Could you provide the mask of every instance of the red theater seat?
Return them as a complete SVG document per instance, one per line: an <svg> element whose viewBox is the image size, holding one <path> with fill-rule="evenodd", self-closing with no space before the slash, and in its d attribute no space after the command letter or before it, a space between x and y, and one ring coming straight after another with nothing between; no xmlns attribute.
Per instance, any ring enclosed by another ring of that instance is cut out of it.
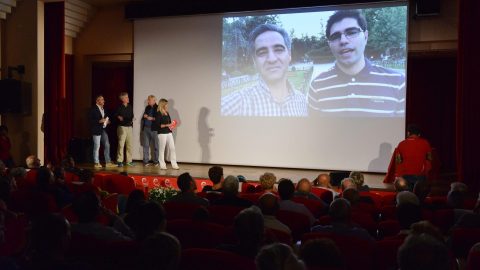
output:
<svg viewBox="0 0 480 270"><path fill-rule="evenodd" d="M430 219L423 217L428 220L431 220L432 224L439 228L440 229L442 233L446 234L454 224L455 220L454 214L454 210L452 209L440 209L433 212L433 217Z"/></svg>
<svg viewBox="0 0 480 270"><path fill-rule="evenodd" d="M29 216L45 213L50 213L58 211L57 205L55 200L53 196L47 193L36 191L18 190L11 193L10 198L9 206L12 211L25 213Z"/></svg>
<svg viewBox="0 0 480 270"><path fill-rule="evenodd" d="M69 183L77 181L79 181L79 176L70 172L65 172L65 183Z"/></svg>
<svg viewBox="0 0 480 270"><path fill-rule="evenodd" d="M375 247L375 243L373 242L355 237L335 234L336 233L327 233L313 232L304 234L302 238L302 242L305 242L311 239L328 238L335 242L339 248L345 259L346 263L347 269L356 269L365 270L373 268L373 258Z"/></svg>
<svg viewBox="0 0 480 270"><path fill-rule="evenodd" d="M465 258L467 257L470 250L476 243L480 242L480 228L458 228L451 231L451 245L453 253L456 257Z"/></svg>
<svg viewBox="0 0 480 270"><path fill-rule="evenodd" d="M316 195L328 204L333 201L333 193L329 190L317 187L312 187L311 192Z"/></svg>
<svg viewBox="0 0 480 270"><path fill-rule="evenodd" d="M325 214L326 210L323 202L316 200L309 199L301 197L294 197L293 196L292 201L305 205L315 217L318 217L324 214Z"/></svg>
<svg viewBox="0 0 480 270"><path fill-rule="evenodd" d="M255 270L256 268L254 260L249 258L225 251L213 249L204 249L195 248L191 249L187 249L182 251L182 257L179 269L182 270L196 270L200 269L217 270Z"/></svg>
<svg viewBox="0 0 480 270"><path fill-rule="evenodd" d="M247 200L251 201L253 204L257 204L258 202L258 200L263 193L240 193L239 196L240 197Z"/></svg>
<svg viewBox="0 0 480 270"><path fill-rule="evenodd" d="M184 219L179 219L175 220L169 220L167 223L167 231L178 238L181 244L182 249L195 248L214 248L222 243L227 230L225 227L219 224L207 222L195 221Z"/></svg>
<svg viewBox="0 0 480 270"><path fill-rule="evenodd" d="M191 219L195 211L201 206L197 204L182 203L176 202L167 202L163 204L166 214L168 220L179 219Z"/></svg>
<svg viewBox="0 0 480 270"><path fill-rule="evenodd" d="M398 269L397 260L397 252L399 247L403 244L403 240L381 240L376 243L375 256L374 262L375 266L375 269L381 270L388 269Z"/></svg>
<svg viewBox="0 0 480 270"><path fill-rule="evenodd" d="M130 194L130 192L136 189L135 182L131 177L118 174L111 174L113 175L108 175L104 181L104 190L108 191L110 193L117 193L126 195Z"/></svg>
<svg viewBox="0 0 480 270"><path fill-rule="evenodd" d="M213 205L208 208L210 216L210 221L216 223L221 224L227 226L233 224L235 216L241 211L246 208L241 207L231 206L217 205Z"/></svg>
<svg viewBox="0 0 480 270"><path fill-rule="evenodd" d="M0 243L0 257L7 257L19 255L23 252L25 247L27 243L27 235L28 221L25 215L20 214L17 217L9 218L5 221L5 238L3 243Z"/></svg>
<svg viewBox="0 0 480 270"><path fill-rule="evenodd" d="M110 194L102 200L102 203L105 208L110 210L111 211L116 214L118 214L118 200L119 194L115 193L111 193L113 194Z"/></svg>
<svg viewBox="0 0 480 270"><path fill-rule="evenodd" d="M281 210L277 212L276 216L278 220L288 226L292 232L292 236L295 241L300 239L303 234L310 231L311 226L309 217L303 214L295 212L289 211Z"/></svg>

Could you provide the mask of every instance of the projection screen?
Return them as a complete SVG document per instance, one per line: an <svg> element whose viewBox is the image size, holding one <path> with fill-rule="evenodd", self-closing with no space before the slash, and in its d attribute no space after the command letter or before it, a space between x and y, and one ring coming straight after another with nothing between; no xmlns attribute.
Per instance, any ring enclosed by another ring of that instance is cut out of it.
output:
<svg viewBox="0 0 480 270"><path fill-rule="evenodd" d="M374 172L386 172L394 148L405 136L405 99L406 95L407 23L408 13L406 0L379 3L237 13L141 19L134 21L134 112L137 119L134 124L134 159L143 159L141 121L148 95L169 99L169 114L179 123L174 133L178 162L338 170L354 170Z"/></svg>

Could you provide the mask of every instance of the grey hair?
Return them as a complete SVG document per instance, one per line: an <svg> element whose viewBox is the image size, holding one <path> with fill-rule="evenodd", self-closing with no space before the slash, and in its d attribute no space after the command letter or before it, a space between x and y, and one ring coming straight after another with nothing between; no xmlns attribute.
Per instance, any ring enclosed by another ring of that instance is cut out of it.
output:
<svg viewBox="0 0 480 270"><path fill-rule="evenodd" d="M224 179L223 186L224 193L232 195L234 195L238 193L239 183L239 181L237 177L232 175L229 175Z"/></svg>
<svg viewBox="0 0 480 270"><path fill-rule="evenodd" d="M253 57L255 54L255 41L257 37L265 32L270 31L279 32L277 33L281 34L284 40L285 44L289 51L291 51L291 40L288 33L282 28L276 25L270 24L261 24L256 27L250 34L248 40L248 50L249 54Z"/></svg>

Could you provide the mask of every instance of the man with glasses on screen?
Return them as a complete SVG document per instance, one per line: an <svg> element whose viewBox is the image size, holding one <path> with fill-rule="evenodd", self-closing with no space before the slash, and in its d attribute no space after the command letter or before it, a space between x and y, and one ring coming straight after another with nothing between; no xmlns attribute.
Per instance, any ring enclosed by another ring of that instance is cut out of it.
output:
<svg viewBox="0 0 480 270"><path fill-rule="evenodd" d="M300 117L307 116L307 104L305 95L294 89L292 85L287 79L288 68L291 61L291 42L290 38L285 30L275 25L267 24L263 24L258 26L250 33L248 42L249 52L253 59L254 64L259 74L259 81L252 87L236 91L222 98L221 105L221 114L224 116L269 116Z"/></svg>
<svg viewBox="0 0 480 270"><path fill-rule="evenodd" d="M308 94L309 108L323 115L342 116L404 116L405 110L405 76L401 73L375 65L365 58L364 52L368 39L367 21L360 10L341 10L334 13L327 21L326 34L331 51L336 60L335 65L330 69L320 74L313 80Z"/></svg>

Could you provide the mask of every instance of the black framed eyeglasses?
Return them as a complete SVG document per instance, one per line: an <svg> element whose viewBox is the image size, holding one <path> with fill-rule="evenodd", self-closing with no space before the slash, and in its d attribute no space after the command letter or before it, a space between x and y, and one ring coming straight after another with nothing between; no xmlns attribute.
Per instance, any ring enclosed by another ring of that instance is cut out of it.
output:
<svg viewBox="0 0 480 270"><path fill-rule="evenodd" d="M342 35L346 35L344 36L349 40L351 40L358 37L361 32L363 32L365 31L357 27L350 27L352 28L348 28L343 32L337 32L333 33L328 37L328 41L332 43L338 43L341 39Z"/></svg>

